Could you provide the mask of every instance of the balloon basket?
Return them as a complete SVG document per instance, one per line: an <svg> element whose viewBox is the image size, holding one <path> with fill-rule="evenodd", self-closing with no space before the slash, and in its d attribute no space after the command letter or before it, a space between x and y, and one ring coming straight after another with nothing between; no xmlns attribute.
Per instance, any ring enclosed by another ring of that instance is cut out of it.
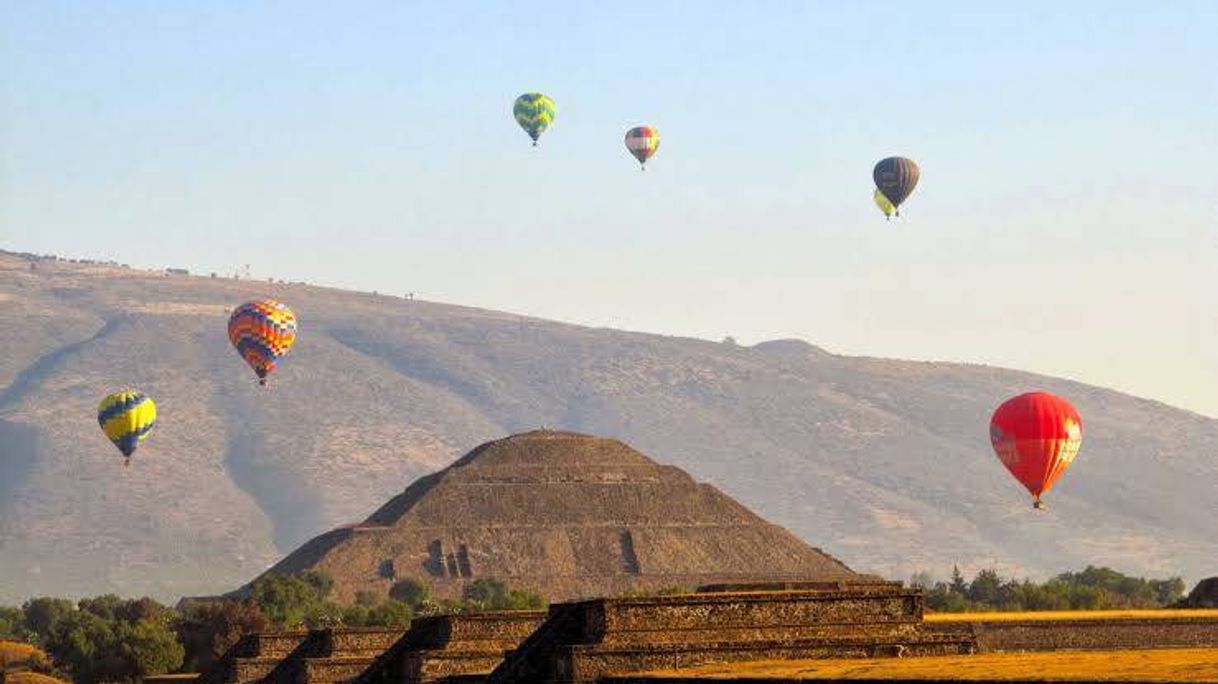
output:
<svg viewBox="0 0 1218 684"><path fill-rule="evenodd" d="M1044 502L1038 499L1033 502L1033 510L1042 510L1046 508L1046 506Z"/></svg>

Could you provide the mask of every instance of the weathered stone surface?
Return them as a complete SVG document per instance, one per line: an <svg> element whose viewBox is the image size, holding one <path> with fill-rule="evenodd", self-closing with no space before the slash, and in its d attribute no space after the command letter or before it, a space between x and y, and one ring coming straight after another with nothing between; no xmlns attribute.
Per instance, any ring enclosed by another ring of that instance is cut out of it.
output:
<svg viewBox="0 0 1218 684"><path fill-rule="evenodd" d="M1218 617L1180 617L1182 618L1051 620L1028 620L961 623L927 623L926 628L937 633L972 634L976 636L978 649L983 652L1046 651L1073 649L1105 650L1112 649L1184 647L1218 647Z"/></svg>
<svg viewBox="0 0 1218 684"><path fill-rule="evenodd" d="M530 587L555 600L709 583L792 582L852 580L860 577L836 559L808 545L784 529L768 523L710 485L698 483L680 469L660 465L619 441L565 432L534 431L483 444L443 471L421 478L358 525L327 532L302 546L268 572L293 573L316 568L333 577L335 599L350 603L361 590L387 594L396 580L409 577L428 582L438 596L457 597L468 583L480 578L496 578L515 586Z"/></svg>
<svg viewBox="0 0 1218 684"><path fill-rule="evenodd" d="M819 658L953 655L975 651L975 638L970 631L935 633L922 629L922 593L893 583L870 583L857 586L831 584L820 590L720 593L703 592L676 596L601 599L553 605L546 621L490 674L489 682L507 684L530 682L581 683L598 681L605 674L689 667L700 663Z"/></svg>
<svg viewBox="0 0 1218 684"><path fill-rule="evenodd" d="M373 661L373 657L323 657L304 659L303 663L302 676L297 677L295 684L327 684L354 681Z"/></svg>
<svg viewBox="0 0 1218 684"><path fill-rule="evenodd" d="M256 658L234 658L232 669L228 681L238 683L259 681L271 673L282 661L283 656L278 657Z"/></svg>
<svg viewBox="0 0 1218 684"><path fill-rule="evenodd" d="M310 635L310 631L302 630L294 631L270 632L252 634L242 641L241 656L255 658L262 658L283 657L297 649Z"/></svg>
<svg viewBox="0 0 1218 684"><path fill-rule="evenodd" d="M443 681L459 676L487 675L502 661L506 653L515 648L541 624L547 614L542 611L513 611L506 612L428 617L414 620L410 631L363 672L359 679L360 684L390 684Z"/></svg>

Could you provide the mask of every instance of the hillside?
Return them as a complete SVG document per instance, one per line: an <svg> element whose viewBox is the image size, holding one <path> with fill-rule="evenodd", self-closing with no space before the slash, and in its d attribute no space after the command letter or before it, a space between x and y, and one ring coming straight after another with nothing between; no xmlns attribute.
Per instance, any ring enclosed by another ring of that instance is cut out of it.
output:
<svg viewBox="0 0 1218 684"><path fill-rule="evenodd" d="M749 347L569 325L482 310L305 286L180 276L95 265L41 262L34 271L22 257L0 256L0 559L0 602L40 593L147 593L164 598L228 590L245 582L317 532L363 519L381 502L483 441L542 426L617 437L662 462L678 466L859 570L900 577L917 568L945 572L953 562L1038 574L1100 562L1133 573L1208 575L1218 554L1212 515L1218 508L1218 421L1096 387L988 367L839 356L795 340ZM1085 416L1083 452L1038 515L991 454L987 434L988 415L1002 398L1035 387L1066 395ZM273 295L290 302L300 319L301 342L265 391L229 346L224 327L230 309L245 299ZM161 422L128 469L97 428L94 405L102 394L124 384L137 385L157 400Z"/></svg>

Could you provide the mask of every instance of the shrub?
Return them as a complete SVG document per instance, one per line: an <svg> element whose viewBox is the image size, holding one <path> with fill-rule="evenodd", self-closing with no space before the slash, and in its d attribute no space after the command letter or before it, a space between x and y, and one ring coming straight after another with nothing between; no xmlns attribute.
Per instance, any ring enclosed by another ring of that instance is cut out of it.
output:
<svg viewBox="0 0 1218 684"><path fill-rule="evenodd" d="M193 671L203 671L209 668L244 635L266 630L270 625L270 620L253 603L230 601L191 602L185 606L176 626L177 637L184 649L184 664L187 669Z"/></svg>
<svg viewBox="0 0 1218 684"><path fill-rule="evenodd" d="M391 598L404 603L412 608L416 608L429 600L430 592L427 585L413 578L407 578L395 583L390 590L389 594Z"/></svg>

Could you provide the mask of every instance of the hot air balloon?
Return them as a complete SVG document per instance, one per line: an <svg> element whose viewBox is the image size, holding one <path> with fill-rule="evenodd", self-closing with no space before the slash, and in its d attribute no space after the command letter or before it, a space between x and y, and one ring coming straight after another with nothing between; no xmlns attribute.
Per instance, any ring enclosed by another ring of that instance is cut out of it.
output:
<svg viewBox="0 0 1218 684"><path fill-rule="evenodd" d="M908 197L917 185L920 174L919 167L913 160L901 157L889 157L878 162L873 169L873 178L876 186L883 195L890 201L894 208L894 213L899 216L899 207Z"/></svg>
<svg viewBox="0 0 1218 684"><path fill-rule="evenodd" d="M890 220L891 216L895 213L896 209L884 194L876 187L873 197L875 203L884 214L886 219Z"/></svg>
<svg viewBox="0 0 1218 684"><path fill-rule="evenodd" d="M627 131L625 138L625 144L629 152L637 159L644 170L646 161L653 156L658 148L660 138L657 130L651 126L637 126Z"/></svg>
<svg viewBox="0 0 1218 684"><path fill-rule="evenodd" d="M103 432L126 457L124 465L130 465L130 459L140 442L144 441L155 424L157 415L155 403L143 393L132 390L123 390L106 396L99 404L97 419Z"/></svg>
<svg viewBox="0 0 1218 684"><path fill-rule="evenodd" d="M276 369L277 361L289 352L297 337L297 322L294 313L285 304L272 300L261 300L244 303L232 312L228 326L229 338L238 353L253 369L258 376L260 385L265 385L269 374Z"/></svg>
<svg viewBox="0 0 1218 684"><path fill-rule="evenodd" d="M528 134L533 141L533 145L537 147L539 137L554 120L556 113L556 106L550 98L540 93L527 93L519 96L515 101L513 108L513 114L517 122Z"/></svg>
<svg viewBox="0 0 1218 684"><path fill-rule="evenodd" d="M990 423L991 442L998 457L1015 478L1027 488L1034 498L1033 506L1038 509L1044 507L1040 497L1049 490L1070 465L1080 449L1082 436L1082 423L1079 415L1072 405L1065 400L1046 392L1032 392L1011 398L996 409Z"/></svg>

